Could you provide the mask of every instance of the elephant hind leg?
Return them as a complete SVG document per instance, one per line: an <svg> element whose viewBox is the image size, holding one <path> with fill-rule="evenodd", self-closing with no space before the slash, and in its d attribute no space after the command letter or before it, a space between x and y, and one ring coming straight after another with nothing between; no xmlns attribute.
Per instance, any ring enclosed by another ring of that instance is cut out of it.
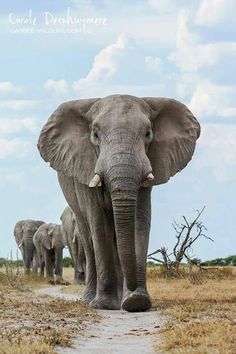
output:
<svg viewBox="0 0 236 354"><path fill-rule="evenodd" d="M76 254L74 268L75 273L74 276L75 283L80 284L85 284L85 280L86 274L85 276L86 265L86 261L84 249L80 236L78 235L76 238L75 246L76 252Z"/></svg>
<svg viewBox="0 0 236 354"><path fill-rule="evenodd" d="M76 275L76 280L78 284L85 284L85 272L78 272Z"/></svg>
<svg viewBox="0 0 236 354"><path fill-rule="evenodd" d="M91 235L86 218L81 213L76 219L79 233L81 238L82 246L83 247L86 261L86 267L85 274L86 278L85 283L86 283L86 287L82 295L82 300L86 303L90 303L94 299L96 295L97 277L95 262L94 250L93 248ZM77 264L79 260L77 254L75 266L77 270ZM77 272L76 278L78 274Z"/></svg>

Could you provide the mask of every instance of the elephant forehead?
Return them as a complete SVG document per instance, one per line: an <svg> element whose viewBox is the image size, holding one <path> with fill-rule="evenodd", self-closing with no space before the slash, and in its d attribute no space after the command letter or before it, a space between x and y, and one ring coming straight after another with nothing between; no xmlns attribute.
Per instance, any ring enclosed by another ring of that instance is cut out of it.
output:
<svg viewBox="0 0 236 354"><path fill-rule="evenodd" d="M60 225L54 225L53 230L53 235L56 236L60 236L61 232L61 228Z"/></svg>
<svg viewBox="0 0 236 354"><path fill-rule="evenodd" d="M36 230L36 226L34 224L30 223L26 223L24 226L24 231L27 232L34 232Z"/></svg>
<svg viewBox="0 0 236 354"><path fill-rule="evenodd" d="M96 119L96 121L103 125L118 123L118 124L123 122L127 124L134 125L138 123L138 122L143 123L143 121L147 120L151 114L151 110L149 106L141 99L134 96L124 95L113 95L104 98L95 103L90 113L92 116L93 120Z"/></svg>

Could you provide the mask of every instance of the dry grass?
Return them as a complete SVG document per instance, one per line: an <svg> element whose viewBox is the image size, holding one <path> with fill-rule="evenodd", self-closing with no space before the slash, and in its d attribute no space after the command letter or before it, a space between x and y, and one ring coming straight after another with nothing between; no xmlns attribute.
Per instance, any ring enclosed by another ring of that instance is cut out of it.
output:
<svg viewBox="0 0 236 354"><path fill-rule="evenodd" d="M63 268L63 279L72 284L73 284L74 280L74 269L71 267L67 267L69 268Z"/></svg>
<svg viewBox="0 0 236 354"><path fill-rule="evenodd" d="M236 268L210 268L206 271L199 272L197 268L190 271L186 268L182 268L180 279L163 279L163 273L160 267L148 268L148 286L153 302L153 307L160 310L168 319L166 326L158 331L157 335L162 338L162 344L156 347L157 351L180 354L236 354ZM36 294L31 289L47 285L47 280L40 280L34 277L25 277L21 271L16 275L14 271L10 278L0 273L0 353L9 354L50 354L55 353L54 346L70 346L74 336L86 326L86 320L98 321L97 313L84 305L77 302L54 299ZM64 292L79 294L84 286L71 285L62 288ZM63 278L73 284L73 268L65 268Z"/></svg>
<svg viewBox="0 0 236 354"><path fill-rule="evenodd" d="M74 301L67 301L60 299L53 299L47 296L37 294L32 290L36 287L47 285L47 280L41 279L31 276L26 276L21 272L12 271L12 275L0 273L0 353L9 354L13 353L16 354L48 354L55 353L54 347L59 346L66 347L71 346L73 339L78 332L85 328L87 321L97 321L98 317L95 310L90 309L87 305Z"/></svg>
<svg viewBox="0 0 236 354"><path fill-rule="evenodd" d="M7 341L1 341L1 345L0 352L2 354L30 354L34 353L35 354L56 354L56 351L50 346L42 342L33 342L27 341L16 343L10 343L6 340Z"/></svg>
<svg viewBox="0 0 236 354"><path fill-rule="evenodd" d="M170 353L196 353L200 354L209 353L220 353L224 354L231 353L236 353L236 273L234 268L225 268L210 270L210 276L204 272L202 275L197 273L193 276L194 282L190 275L177 279L162 279L160 269L154 268L148 271L149 275L149 279L148 284L153 303L154 308L159 309L169 318L169 323L157 333L162 336L163 343L155 349Z"/></svg>

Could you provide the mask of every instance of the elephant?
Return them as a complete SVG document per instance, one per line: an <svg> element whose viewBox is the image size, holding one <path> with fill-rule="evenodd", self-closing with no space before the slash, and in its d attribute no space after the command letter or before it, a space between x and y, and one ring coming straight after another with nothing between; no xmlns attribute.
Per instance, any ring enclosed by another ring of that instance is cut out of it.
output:
<svg viewBox="0 0 236 354"><path fill-rule="evenodd" d="M152 304L146 283L146 263L151 217L151 191L153 186L165 183L174 175L185 167L191 159L195 149L196 141L200 134L200 125L195 117L185 105L172 98L146 97L142 98L123 94L116 94L101 98L94 98L74 100L61 104L48 120L41 131L38 142L38 148L42 158L57 172L59 183L68 204L74 212L78 226L86 257L86 286L82 299L92 307L99 309L123 309L131 312L150 310Z"/></svg>
<svg viewBox="0 0 236 354"><path fill-rule="evenodd" d="M32 273L37 273L38 269L38 264L37 253L35 247L33 243L33 236L34 234L37 230L44 222L39 220L32 220L28 219L30 220L22 220L17 222L14 228L14 236L17 244L22 254L25 270L26 274L29 274L32 267Z"/></svg>
<svg viewBox="0 0 236 354"><path fill-rule="evenodd" d="M61 281L62 277L63 248L65 247L62 234L61 225L51 223L47 224L45 223L39 227L33 238L33 242L37 251L38 258L40 269L40 275L44 277L44 271L46 267L46 277L54 280L54 272L55 274L56 281Z"/></svg>
<svg viewBox="0 0 236 354"><path fill-rule="evenodd" d="M64 244L67 245L73 262L74 268L74 283L84 284L85 280L85 273L86 261L83 246L81 240L76 223L75 215L68 205L63 212L60 218L62 222L62 232L64 239Z"/></svg>

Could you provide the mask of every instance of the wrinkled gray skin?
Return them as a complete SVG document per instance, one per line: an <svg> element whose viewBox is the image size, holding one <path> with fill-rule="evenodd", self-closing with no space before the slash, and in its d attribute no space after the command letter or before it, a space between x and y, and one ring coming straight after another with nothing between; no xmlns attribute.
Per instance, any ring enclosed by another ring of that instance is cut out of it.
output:
<svg viewBox="0 0 236 354"><path fill-rule="evenodd" d="M62 279L62 269L63 253L63 249L65 245L63 239L61 227L60 225L49 223L51 224L44 224L39 227L33 238L33 242L37 251L38 258L40 269L40 275L44 277L44 271L46 268L46 277L53 279L55 274L56 280Z"/></svg>
<svg viewBox="0 0 236 354"><path fill-rule="evenodd" d="M42 221L34 220L22 220L17 222L14 228L14 236L17 244L22 254L26 274L30 273L30 269L32 268L32 272L37 273L38 268L38 264L37 253L35 247L33 243L33 236L39 227L41 225L45 222Z"/></svg>
<svg viewBox="0 0 236 354"><path fill-rule="evenodd" d="M100 99L92 99L76 100L62 104L52 115L42 130L39 138L38 147L42 157L57 171L60 184L66 199L75 214L86 255L86 288L82 298L94 308L118 309L121 307L128 311L143 311L151 308L151 301L146 286L146 259L148 246L151 214L151 186L167 182L171 176L185 167L193 155L196 141L200 133L199 123L186 106L175 100L164 98L139 98L127 95L113 95ZM101 177L102 187L88 188L95 174ZM147 177L151 171L155 179L148 182Z"/></svg>
<svg viewBox="0 0 236 354"><path fill-rule="evenodd" d="M82 243L76 222L75 216L73 212L70 207L66 207L62 214L60 218L62 222L62 232L64 240L64 244L68 246L69 251L74 265L74 282L76 283L83 284L85 281L85 271L86 263L84 251Z"/></svg>

